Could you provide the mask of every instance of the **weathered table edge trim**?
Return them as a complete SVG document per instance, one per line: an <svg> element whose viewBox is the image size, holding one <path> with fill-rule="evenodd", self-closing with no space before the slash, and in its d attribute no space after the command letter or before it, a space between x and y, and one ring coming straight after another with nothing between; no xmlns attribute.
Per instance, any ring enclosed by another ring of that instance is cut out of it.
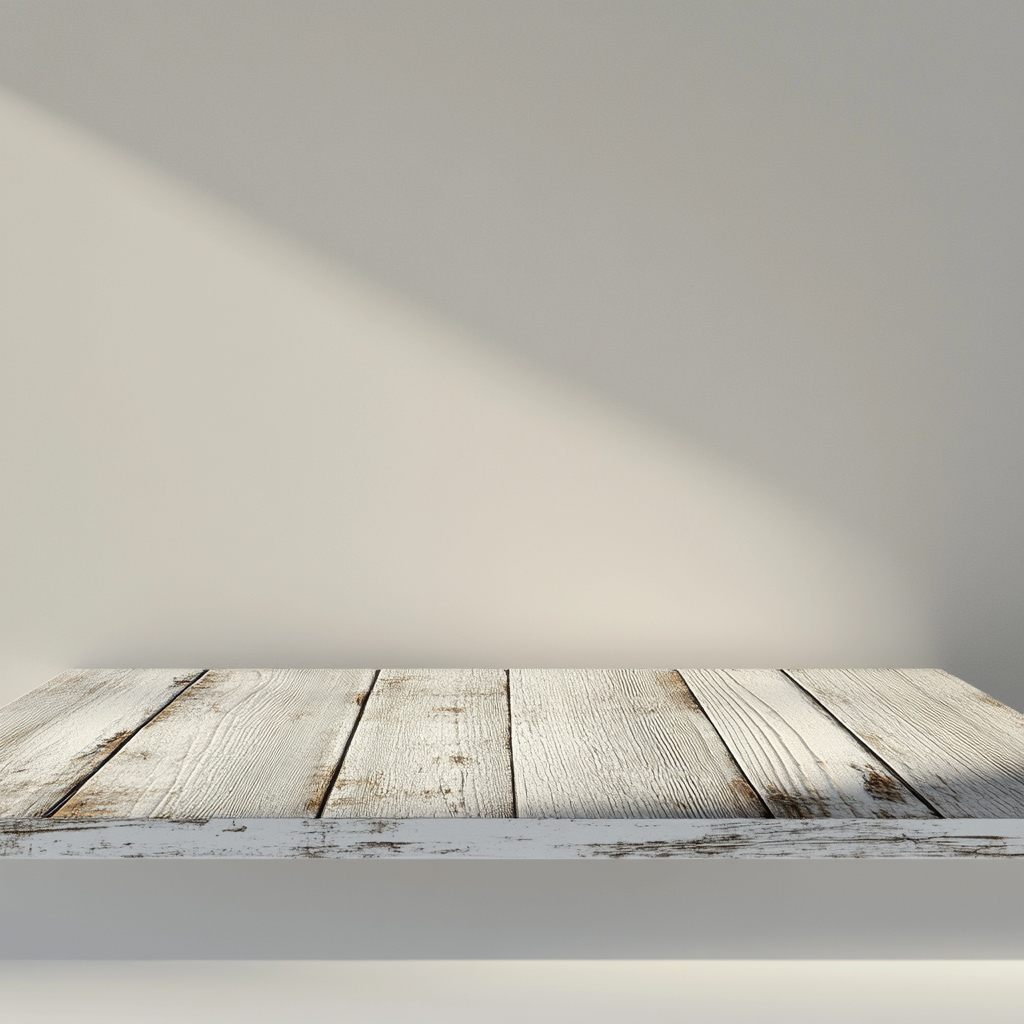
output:
<svg viewBox="0 0 1024 1024"><path fill-rule="evenodd" d="M526 860L675 858L679 859L988 858L1024 858L1024 819L879 820L875 819L775 820L755 819L290 819L278 818L214 819L204 821L10 818L0 820L0 858L51 859L213 858L218 859L459 859Z"/></svg>

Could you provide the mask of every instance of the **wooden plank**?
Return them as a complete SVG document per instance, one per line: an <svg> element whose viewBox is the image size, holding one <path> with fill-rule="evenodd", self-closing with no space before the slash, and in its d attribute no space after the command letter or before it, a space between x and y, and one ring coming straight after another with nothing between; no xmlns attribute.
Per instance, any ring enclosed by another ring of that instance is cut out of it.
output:
<svg viewBox="0 0 1024 1024"><path fill-rule="evenodd" d="M927 818L936 816L893 773L843 726L779 669L747 670L680 670L683 676L744 773L776 818Z"/></svg>
<svg viewBox="0 0 1024 1024"><path fill-rule="evenodd" d="M324 817L508 817L513 815L511 764L506 672L498 669L447 670L381 670L324 811Z"/></svg>
<svg viewBox="0 0 1024 1024"><path fill-rule="evenodd" d="M517 806L519 817L640 818L687 817L710 818L763 817L767 813L676 670L510 670L513 759Z"/></svg>
<svg viewBox="0 0 1024 1024"><path fill-rule="evenodd" d="M929 669L885 669L787 670L797 681L884 760L944 817L1024 818L1024 716L944 671Z"/></svg>
<svg viewBox="0 0 1024 1024"><path fill-rule="evenodd" d="M1013 858L1024 866L1024 819L753 819L709 820L670 818L654 819L531 819L525 818L317 819L233 818L204 821L77 819L37 819L0 820L0 860L67 858L270 858L494 860L659 859Z"/></svg>
<svg viewBox="0 0 1024 1024"><path fill-rule="evenodd" d="M184 690L202 671L197 669L88 669L67 671L0 710L0 816L42 816L96 769L154 715Z"/></svg>
<svg viewBox="0 0 1024 1024"><path fill-rule="evenodd" d="M373 678L373 670L292 669L288 670L211 670L137 734L59 810L58 817L138 817L203 818L219 816L316 816Z"/></svg>

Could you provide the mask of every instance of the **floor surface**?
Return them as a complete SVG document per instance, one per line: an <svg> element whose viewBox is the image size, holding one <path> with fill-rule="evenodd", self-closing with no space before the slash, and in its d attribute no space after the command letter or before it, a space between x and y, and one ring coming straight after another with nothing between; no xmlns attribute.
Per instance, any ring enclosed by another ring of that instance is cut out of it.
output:
<svg viewBox="0 0 1024 1024"><path fill-rule="evenodd" d="M613 1021L727 1022L863 1024L919 1024L1019 1022L1024 993L1024 961L206 961L0 961L0 989L4 994L4 1020L13 1024L138 1024L241 1024L355 1022L370 1024L430 1022L497 1024L518 1021L600 1024Z"/></svg>

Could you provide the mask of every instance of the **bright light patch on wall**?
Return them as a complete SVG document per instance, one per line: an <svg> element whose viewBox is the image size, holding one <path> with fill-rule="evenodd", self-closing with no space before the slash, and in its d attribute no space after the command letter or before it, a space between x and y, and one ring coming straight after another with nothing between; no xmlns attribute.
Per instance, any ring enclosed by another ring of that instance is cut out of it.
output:
<svg viewBox="0 0 1024 1024"><path fill-rule="evenodd" d="M669 438L576 390L535 373L396 296L282 238L8 95L0 99L0 360L2 614L0 618L0 700L39 684L43 667L95 664L636 664L923 663L930 654L922 610L903 578L875 552L784 495L708 453Z"/></svg>

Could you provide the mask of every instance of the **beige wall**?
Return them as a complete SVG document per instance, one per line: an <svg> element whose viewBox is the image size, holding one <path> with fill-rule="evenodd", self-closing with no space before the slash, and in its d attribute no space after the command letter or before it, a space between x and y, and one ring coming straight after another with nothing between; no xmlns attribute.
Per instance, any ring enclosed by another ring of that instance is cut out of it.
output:
<svg viewBox="0 0 1024 1024"><path fill-rule="evenodd" d="M781 616L820 638L845 600L871 613L843 612L860 643L796 644L806 657L929 659L1024 708L1024 483L1023 346L1024 8L1014 0L715 0L711 1L491 0L0 0L0 84L17 97L87 132L206 196L178 216L170 199L82 201L86 161L49 151L64 175L49 204L28 150L11 140L5 159L36 188L32 202L11 191L20 248L5 246L12 317L28 320L1 340L25 431L49 388L58 397L53 425L3 439L37 483L10 500L10 623L34 679L53 635L53 665L75 658L167 658L186 637L210 655L280 659L528 657L546 660L652 659L682 650L730 661L793 649ZM778 522L757 500L725 500L719 470L841 537L874 585L822 589L754 566L781 561ZM385 343L354 323L400 307L403 327L379 328L403 353L404 403L369 435L351 426L382 403ZM320 594L400 560L431 593L372 589L346 615L351 645ZM685 529L664 511L683 497L636 502L622 496L660 486L747 511L744 523L708 511ZM138 385L182 391L203 411L174 428L144 418ZM479 484L449 516L392 499L409 484L464 487ZM322 518L281 494L248 501L264 478L316 484ZM162 528L167 487L187 482L190 493L222 492ZM249 578L262 551L264 580L291 580L288 606L266 605L265 587L218 582ZM201 596L180 603L170 579L194 577L200 563L218 571ZM81 499L73 530L44 496L73 482ZM325 392L343 377L352 389L340 419L326 421ZM714 601L672 588L683 577L723 582ZM467 597L480 575L506 581L486 604ZM145 477L121 435L135 438L161 472ZM359 489L387 496L387 512L340 498ZM785 577L785 596L769 616L766 581ZM233 402L264 409L259 425L243 428ZM89 603L69 581L126 596ZM605 524L587 533L575 525L597 506ZM440 417L427 395L438 387L453 396ZM464 628L451 636L438 623L444 607ZM698 556L692 537L713 532L721 538ZM892 621L891 642L861 622ZM80 440L69 448L65 424L72 408ZM263 401L283 381L290 398Z"/></svg>
<svg viewBox="0 0 1024 1024"><path fill-rule="evenodd" d="M926 663L933 657L921 597L880 552L756 475L531 368L313 252L308 252L21 100L0 99L0 230L4 238L0 306L4 504L0 544L4 567L0 643L7 699L67 664L627 664Z"/></svg>

